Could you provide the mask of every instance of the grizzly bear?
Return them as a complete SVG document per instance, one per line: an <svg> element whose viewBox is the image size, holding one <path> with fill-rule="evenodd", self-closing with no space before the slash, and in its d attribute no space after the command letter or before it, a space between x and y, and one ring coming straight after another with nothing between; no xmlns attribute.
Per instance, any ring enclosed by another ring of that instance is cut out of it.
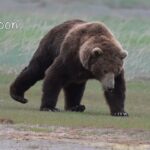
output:
<svg viewBox="0 0 150 150"><path fill-rule="evenodd" d="M101 82L106 100L110 108L110 112L112 116L128 116L128 113L124 111L125 94L126 88L125 83L123 63L123 59L127 56L127 52L125 51L109 29L101 22L87 22L80 20L69 20L55 27L49 31L41 41L37 50L34 54L28 66L24 68L10 87L10 94L13 99L19 102L23 103L27 103L27 99L24 98L24 93L39 80L44 79L43 88L42 101L40 109L42 111L60 111L56 107L57 100L61 89L65 90L64 91L65 99L65 110L72 111L76 111L81 112L85 110L85 106L81 105L81 101L87 80L90 79L95 79Z"/></svg>

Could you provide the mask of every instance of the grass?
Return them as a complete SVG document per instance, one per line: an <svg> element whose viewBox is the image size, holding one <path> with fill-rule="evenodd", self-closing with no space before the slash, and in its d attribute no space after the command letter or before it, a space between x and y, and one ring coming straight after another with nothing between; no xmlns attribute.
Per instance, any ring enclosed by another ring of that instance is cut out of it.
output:
<svg viewBox="0 0 150 150"><path fill-rule="evenodd" d="M23 25L22 29L14 30L0 30L1 43L0 44L0 70L6 73L13 72L17 72L23 66L28 63L31 57L37 48L40 40L49 30L49 29L65 20L69 19L67 16L63 18L59 16L55 18L53 17L48 19L40 16L31 15L30 17L22 14L21 15L15 14L9 14L3 13L5 14L0 14L0 18L4 19L6 18L10 18L13 20L19 20ZM130 79L137 78L135 77L149 78L150 70L149 63L150 63L149 59L150 51L149 52L150 46L150 32L149 27L150 21L146 18L134 18L130 19L117 17L107 16L96 16L94 17L90 17L85 20L90 21L100 20L104 22L113 32L122 44L125 49L129 52L129 55L125 62L126 74L127 78ZM82 15L80 18L82 19Z"/></svg>
<svg viewBox="0 0 150 150"><path fill-rule="evenodd" d="M138 0L125 0L127 1L121 0L112 0L114 1L108 0L104 0L106 1L102 1L110 7L115 8L131 8L129 9L134 8L140 7L141 9L141 7L145 8L149 8L148 7L150 4L150 2L147 0L142 1Z"/></svg>
<svg viewBox="0 0 150 150"><path fill-rule="evenodd" d="M150 81L133 81L127 82L127 91L126 110L130 113L130 118L117 118L109 116L109 110L105 102L101 88L98 82L94 81L89 81L83 98L83 104L85 104L87 109L84 113L62 112L60 113L44 112L39 111L41 95L41 82L28 91L26 96L29 100L28 104L24 105L12 100L9 96L9 86L16 76L11 72L16 73L28 63L32 55L36 49L40 40L49 29L62 22L69 19L78 18L89 21L103 21L113 32L122 44L124 48L128 50L129 55L125 62L126 74L127 79L133 79L139 77L149 78L150 72L150 66L149 68L150 60L149 58L150 54L150 27L149 29L150 22L149 17L145 11L149 9L150 5L150 0L95 0L94 1L88 0L81 0L79 1L68 1L67 5L63 1L58 4L54 2L49 5L47 4L48 7L42 8L38 7L38 11L34 13L25 6L22 10L18 9L11 12L6 9L6 11L0 13L0 21L4 22L8 21L13 22L18 22L20 28L16 30L0 30L0 118L5 118L12 119L17 124L31 124L64 126L77 127L94 127L98 128L103 127L107 127L133 129L141 129L150 130L150 91ZM62 92L59 98L58 107L63 108L64 100ZM139 8L141 16L137 14ZM13 1L14 5L18 1ZM19 6L22 4L18 2ZM36 2L40 4L40 1Z"/></svg>
<svg viewBox="0 0 150 150"><path fill-rule="evenodd" d="M150 89L150 82L144 81L133 81L127 83L127 91L126 110L130 113L130 117L126 118L116 117L112 117L109 115L109 111L107 106L104 100L103 94L100 86L98 82L94 81L89 81L83 99L82 103L85 104L87 109L84 113L64 112L40 112L39 110L41 95L41 82L39 83L26 93L30 103L24 105L12 100L8 94L8 89L10 82L14 79L14 75L10 75L0 74L0 80L1 84L0 89L1 93L0 94L0 118L4 118L11 119L17 124L44 125L61 126L78 127L82 127L107 128L107 127L131 129L139 129L150 130L150 108L149 110L150 103L149 99L150 95L149 91ZM61 93L58 104L59 108L63 109L63 94Z"/></svg>

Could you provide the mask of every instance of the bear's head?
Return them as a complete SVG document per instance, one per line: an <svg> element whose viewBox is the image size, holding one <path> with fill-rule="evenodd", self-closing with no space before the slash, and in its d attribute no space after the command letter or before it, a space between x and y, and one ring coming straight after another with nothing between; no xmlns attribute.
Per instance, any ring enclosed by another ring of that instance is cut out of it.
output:
<svg viewBox="0 0 150 150"><path fill-rule="evenodd" d="M101 36L94 36L85 41L80 48L79 55L81 63L84 68L92 73L95 77L97 79L100 81L101 81L102 85L105 90L112 90L114 87L115 81L115 77L120 74L123 69L123 61L124 59L127 55L127 51L123 50L122 46L120 44L113 36L111 37L110 38L103 35Z"/></svg>

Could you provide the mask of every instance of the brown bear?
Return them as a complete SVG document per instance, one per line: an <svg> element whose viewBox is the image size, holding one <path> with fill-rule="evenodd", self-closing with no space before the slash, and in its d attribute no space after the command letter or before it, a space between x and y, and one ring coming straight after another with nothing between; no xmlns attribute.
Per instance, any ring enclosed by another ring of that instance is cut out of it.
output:
<svg viewBox="0 0 150 150"><path fill-rule="evenodd" d="M57 100L61 89L63 88L65 97L65 109L69 111L84 111L85 106L80 104L82 98L86 83L88 79L95 79L101 82L104 90L104 94L108 104L110 108L111 115L116 116L128 116L128 114L124 111L125 93L126 88L125 84L123 63L123 59L127 56L127 52L123 49L121 45L116 39L110 30L103 23L99 22L87 22L80 20L69 20L55 27L49 31L47 35L42 39L37 50L33 56L28 66L23 69L23 70L12 84L10 88L10 94L12 98L19 102L23 103L27 103L27 99L24 98L24 93L39 80L44 79L42 101L40 109L42 111L60 111L56 107Z"/></svg>

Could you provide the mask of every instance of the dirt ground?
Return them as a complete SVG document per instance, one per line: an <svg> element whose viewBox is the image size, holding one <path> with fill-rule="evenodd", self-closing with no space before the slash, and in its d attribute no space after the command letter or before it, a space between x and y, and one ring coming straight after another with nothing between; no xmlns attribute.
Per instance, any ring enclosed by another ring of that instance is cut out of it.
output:
<svg viewBox="0 0 150 150"><path fill-rule="evenodd" d="M27 150L27 149L31 150L35 149L40 150L71 150L69 149L76 150L131 150L150 150L150 131L138 130L131 130L108 128L99 129L93 128L71 128L67 127L45 126L40 126L18 125L14 125L10 122L11 123L7 123L3 122L5 123L0 124L0 149L7 150Z"/></svg>

